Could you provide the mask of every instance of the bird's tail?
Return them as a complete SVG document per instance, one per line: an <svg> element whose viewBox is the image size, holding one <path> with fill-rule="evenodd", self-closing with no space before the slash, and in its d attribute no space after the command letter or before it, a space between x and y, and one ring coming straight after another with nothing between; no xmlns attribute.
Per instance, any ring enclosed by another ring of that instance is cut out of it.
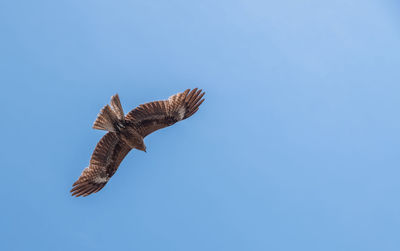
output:
<svg viewBox="0 0 400 251"><path fill-rule="evenodd" d="M110 104L112 105L107 105L103 107L93 125L93 129L104 130L114 132L118 132L122 127L123 129L125 120L124 119L124 114L119 98L118 94L112 96Z"/></svg>

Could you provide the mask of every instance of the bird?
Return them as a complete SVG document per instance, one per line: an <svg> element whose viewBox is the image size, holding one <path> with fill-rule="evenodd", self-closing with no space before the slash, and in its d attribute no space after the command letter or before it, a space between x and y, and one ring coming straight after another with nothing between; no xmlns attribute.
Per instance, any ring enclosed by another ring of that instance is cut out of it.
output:
<svg viewBox="0 0 400 251"><path fill-rule="evenodd" d="M90 160L89 166L84 169L76 182L72 184L71 195L77 197L81 196L85 197L101 190L115 173L125 156L133 149L135 149L146 152L146 146L144 142L145 137L155 131L172 125L179 121L189 118L198 111L199 107L204 101L205 92L197 88L191 89L187 89L183 92L171 96L166 100L156 101L142 104L135 108L125 115L119 97L117 93L111 97L110 105L103 106L93 125L94 129L108 131L96 145Z"/></svg>

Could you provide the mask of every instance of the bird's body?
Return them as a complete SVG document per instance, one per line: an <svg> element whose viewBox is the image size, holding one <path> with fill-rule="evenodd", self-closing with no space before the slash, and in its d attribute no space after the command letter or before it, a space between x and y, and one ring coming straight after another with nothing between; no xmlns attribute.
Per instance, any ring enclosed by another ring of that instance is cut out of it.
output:
<svg viewBox="0 0 400 251"><path fill-rule="evenodd" d="M125 125L125 128L122 128L117 134L121 140L122 141L126 144L132 148L135 148L139 150L144 150L145 148L143 140L145 138L138 133L136 129L128 125Z"/></svg>
<svg viewBox="0 0 400 251"><path fill-rule="evenodd" d="M110 106L106 105L101 111L93 125L94 129L104 130L109 131L98 143L92 155L89 167L85 168L78 180L74 183L71 191L73 196L85 196L97 192L102 189L117 170L121 162L131 149L137 149L142 151L146 151L146 147L143 140L147 135L157 130L174 124L193 115L198 109L203 100L204 93L196 88L191 91L189 89L183 92L172 96L167 100L151 102L139 106L131 111L125 116L119 99L118 95L114 95L111 99Z"/></svg>

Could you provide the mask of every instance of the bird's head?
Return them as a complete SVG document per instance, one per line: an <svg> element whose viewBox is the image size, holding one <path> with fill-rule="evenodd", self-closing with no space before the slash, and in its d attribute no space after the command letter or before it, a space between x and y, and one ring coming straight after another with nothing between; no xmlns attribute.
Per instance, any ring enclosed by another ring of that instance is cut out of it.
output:
<svg viewBox="0 0 400 251"><path fill-rule="evenodd" d="M143 141L141 144L136 147L136 149L146 152L146 146Z"/></svg>

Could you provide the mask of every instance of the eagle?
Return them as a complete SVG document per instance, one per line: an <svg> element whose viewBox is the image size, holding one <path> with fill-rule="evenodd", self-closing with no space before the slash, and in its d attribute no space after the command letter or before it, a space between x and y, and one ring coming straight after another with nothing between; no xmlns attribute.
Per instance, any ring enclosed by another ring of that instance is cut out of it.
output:
<svg viewBox="0 0 400 251"><path fill-rule="evenodd" d="M77 197L82 196L84 197L101 190L115 173L124 158L133 148L146 152L146 146L143 141L145 137L155 131L172 125L191 116L198 111L199 107L204 101L203 97L205 93L200 89L196 88L192 90L188 89L183 92L174 95L165 100L146 103L138 106L125 115L124 114L118 94L111 97L110 105L104 106L101 110L93 125L93 129L104 130L108 131L101 139L96 146L91 158L89 166L84 169L77 181L73 183L71 191L72 195Z"/></svg>

